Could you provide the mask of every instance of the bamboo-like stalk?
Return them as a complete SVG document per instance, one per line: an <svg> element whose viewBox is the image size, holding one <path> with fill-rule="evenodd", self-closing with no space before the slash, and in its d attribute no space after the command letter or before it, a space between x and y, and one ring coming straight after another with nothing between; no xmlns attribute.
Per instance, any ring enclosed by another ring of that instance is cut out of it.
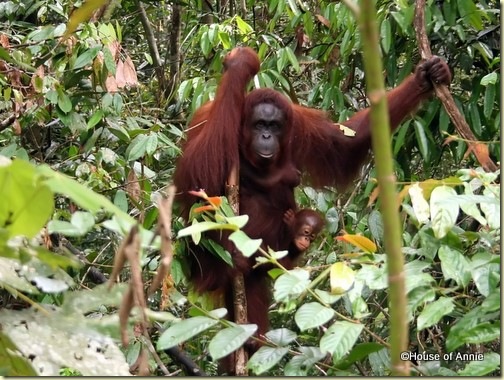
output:
<svg viewBox="0 0 504 380"><path fill-rule="evenodd" d="M407 300L405 292L404 263L402 248L401 227L397 200L395 176L393 169L393 162L390 127L386 93L384 86L382 62L379 44L379 35L376 15L375 0L362 0L358 16L359 26L363 43L363 57L367 90L371 106L370 118L371 124L372 145L376 164L378 181L380 188L381 211L384 223L384 244L388 259L389 304L390 322L391 368L393 376L409 376L409 362L401 360L400 354L407 349L408 339L408 327L406 311Z"/></svg>

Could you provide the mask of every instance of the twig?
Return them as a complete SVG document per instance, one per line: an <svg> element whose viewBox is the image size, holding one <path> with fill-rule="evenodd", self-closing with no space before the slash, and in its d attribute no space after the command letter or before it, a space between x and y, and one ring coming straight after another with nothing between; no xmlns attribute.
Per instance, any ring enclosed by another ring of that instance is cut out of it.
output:
<svg viewBox="0 0 504 380"><path fill-rule="evenodd" d="M11 114L5 119L0 122L0 132L7 128L8 127L14 122L16 118L16 114Z"/></svg>

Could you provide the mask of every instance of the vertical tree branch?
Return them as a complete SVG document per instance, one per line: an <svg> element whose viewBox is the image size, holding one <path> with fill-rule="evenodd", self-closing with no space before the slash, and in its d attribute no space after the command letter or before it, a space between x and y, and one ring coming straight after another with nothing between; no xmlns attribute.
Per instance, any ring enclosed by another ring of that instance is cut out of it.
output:
<svg viewBox="0 0 504 380"><path fill-rule="evenodd" d="M181 16L182 8L180 4L176 2L172 4L171 31L169 37L169 51L168 49L169 59L170 77L167 88L169 97L174 93L176 88L178 87L180 75L179 73L181 60L180 49L181 23Z"/></svg>
<svg viewBox="0 0 504 380"><path fill-rule="evenodd" d="M205 24L209 25L213 23L214 22L213 11L212 6L211 8L210 0L201 0L202 4L202 10L203 14L202 21Z"/></svg>
<svg viewBox="0 0 504 380"><path fill-rule="evenodd" d="M244 324L248 323L247 306L247 300L246 296L244 278L242 274L238 273L233 279L233 293L234 317L236 324ZM226 186L226 195L230 205L236 215L239 215L239 167L234 166L229 176L228 182ZM234 360L235 372L235 376L247 376L246 364L248 359L247 354L243 346L235 352Z"/></svg>
<svg viewBox="0 0 504 380"><path fill-rule="evenodd" d="M240 17L245 20L246 18L247 13L247 9L246 0L240 0Z"/></svg>
<svg viewBox="0 0 504 380"><path fill-rule="evenodd" d="M406 311L407 300L405 291L404 262L402 251L401 227L398 206L391 145L391 137L386 92L384 86L383 74L378 28L376 17L375 0L362 0L359 15L359 26L363 41L363 57L367 89L371 107L370 113L372 142L376 165L378 181L380 188L381 210L384 222L384 243L387 256L389 291L390 336L392 371L392 376L409 376L409 362L401 360L400 354L407 349L408 341L408 327Z"/></svg>
<svg viewBox="0 0 504 380"><path fill-rule="evenodd" d="M140 19L144 29L148 45L151 57L152 57L156 75L158 80L160 93L165 94L166 84L164 73L164 66L160 57L156 42L155 36L143 4L138 0L134 0L135 3L139 11Z"/></svg>

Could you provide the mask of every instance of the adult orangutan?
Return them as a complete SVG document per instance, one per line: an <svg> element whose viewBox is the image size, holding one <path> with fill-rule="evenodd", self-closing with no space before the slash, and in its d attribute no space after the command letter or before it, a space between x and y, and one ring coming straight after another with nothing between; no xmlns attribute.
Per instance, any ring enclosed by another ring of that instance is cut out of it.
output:
<svg viewBox="0 0 504 380"><path fill-rule="evenodd" d="M178 160L174 180L186 220L190 207L198 200L187 191L203 189L210 195L223 195L231 168L237 166L240 174L239 202L240 214L249 214L249 221L244 230L251 238L262 238L264 246L277 250L288 250L295 237L289 224L284 222L285 212L296 209L293 189L300 183L300 172L314 186L335 186L339 189L345 188L358 172L371 147L369 109L361 110L343 124L357 133L350 138L322 111L293 104L283 94L271 89L257 89L247 93L247 85L261 66L257 55L251 48L235 48L225 58L223 75L214 100L203 105L195 114L190 124L182 155ZM266 270L260 267L252 269L256 259L244 257L225 236L214 234L215 238L231 253L234 264L233 268L199 246L193 246L192 280L197 291L222 290L226 292L228 313L232 314L231 281L235 273L242 272L245 281L249 322L257 324L259 335L267 331L269 305ZM449 84L451 80L450 70L445 62L437 56L417 65L415 72L387 94L391 128L396 129L402 120L416 110L420 103L433 93L433 83ZM292 269L303 250L293 249L281 262L286 267Z"/></svg>

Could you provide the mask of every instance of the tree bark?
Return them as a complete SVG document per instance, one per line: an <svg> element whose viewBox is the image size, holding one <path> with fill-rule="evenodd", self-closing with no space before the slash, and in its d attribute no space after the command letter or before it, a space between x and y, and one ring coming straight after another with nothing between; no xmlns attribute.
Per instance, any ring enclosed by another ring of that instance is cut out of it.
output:
<svg viewBox="0 0 504 380"><path fill-rule="evenodd" d="M164 66L160 57L156 42L155 36L143 4L138 0L134 0L137 7L139 11L141 23L142 23L145 33L150 53L152 58L156 76L158 80L159 86L159 92L164 95L166 87L166 82L164 74Z"/></svg>
<svg viewBox="0 0 504 380"><path fill-rule="evenodd" d="M179 84L180 74L181 55L180 50L181 22L181 17L182 9L181 5L177 3L173 3L172 7L171 26L171 30L169 38L169 59L170 77L167 88L169 98L171 98Z"/></svg>

